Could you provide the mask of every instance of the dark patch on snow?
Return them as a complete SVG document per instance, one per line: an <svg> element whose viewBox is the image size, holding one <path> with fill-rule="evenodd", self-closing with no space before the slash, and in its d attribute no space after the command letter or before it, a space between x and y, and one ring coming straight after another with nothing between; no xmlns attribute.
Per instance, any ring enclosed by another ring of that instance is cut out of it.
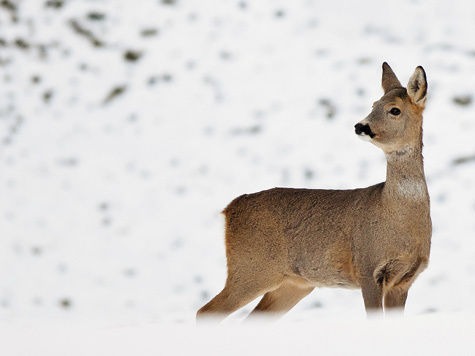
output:
<svg viewBox="0 0 475 356"><path fill-rule="evenodd" d="M49 104L50 103L53 96L53 92L52 90L48 90L44 92L42 98L43 96L43 100L45 104Z"/></svg>
<svg viewBox="0 0 475 356"><path fill-rule="evenodd" d="M34 84L39 84L41 81L41 76L37 75L35 75L31 77L31 82Z"/></svg>
<svg viewBox="0 0 475 356"><path fill-rule="evenodd" d="M63 8L64 4L64 0L49 0L45 2L45 7L48 8L52 8L58 10L62 8Z"/></svg>
<svg viewBox="0 0 475 356"><path fill-rule="evenodd" d="M70 309L72 307L72 303L71 299L67 298L63 298L59 300L59 306L64 309Z"/></svg>
<svg viewBox="0 0 475 356"><path fill-rule="evenodd" d="M136 62L141 58L143 53L140 51L131 50L127 50L124 54L124 60L125 60L129 62Z"/></svg>
<svg viewBox="0 0 475 356"><path fill-rule="evenodd" d="M87 14L87 18L92 21L101 21L105 19L106 15L104 13L96 12L95 11Z"/></svg>
<svg viewBox="0 0 475 356"><path fill-rule="evenodd" d="M248 3L245 1L240 1L238 4L239 9L243 10L247 10L248 8Z"/></svg>
<svg viewBox="0 0 475 356"><path fill-rule="evenodd" d="M310 168L306 168L304 171L304 175L307 180L312 180L315 176L315 172L311 169Z"/></svg>
<svg viewBox="0 0 475 356"><path fill-rule="evenodd" d="M463 95L461 96L456 96L452 99L455 104L461 106L468 106L472 104L473 99L471 95Z"/></svg>
<svg viewBox="0 0 475 356"><path fill-rule="evenodd" d="M233 55L228 51L221 51L220 53L220 57L223 61L227 61L232 59L233 57Z"/></svg>
<svg viewBox="0 0 475 356"><path fill-rule="evenodd" d="M316 301L311 304L311 308L315 309L319 309L323 307L323 303L319 301Z"/></svg>
<svg viewBox="0 0 475 356"><path fill-rule="evenodd" d="M105 43L101 40L91 31L82 25L77 20L73 19L69 23L74 32L79 35L86 38L94 47L104 47Z"/></svg>
<svg viewBox="0 0 475 356"><path fill-rule="evenodd" d="M286 14L284 10L282 9L278 9L280 10L276 10L274 14L275 17L278 18L284 18Z"/></svg>
<svg viewBox="0 0 475 356"><path fill-rule="evenodd" d="M62 158L58 160L58 164L63 167L67 168L71 168L76 167L79 165L79 159L76 157L65 157L67 158Z"/></svg>
<svg viewBox="0 0 475 356"><path fill-rule="evenodd" d="M140 33L142 37L150 37L157 36L159 34L159 30L155 28L144 28Z"/></svg>
<svg viewBox="0 0 475 356"><path fill-rule="evenodd" d="M132 268L128 268L123 271L123 275L128 278L133 278L137 276L137 272L136 269Z"/></svg>
<svg viewBox="0 0 475 356"><path fill-rule="evenodd" d="M17 38L14 42L14 45L18 48L24 50L29 50L31 46L25 39L21 38Z"/></svg>
<svg viewBox="0 0 475 356"><path fill-rule="evenodd" d="M155 75L153 76L148 79L148 85L151 86L152 86L160 82L167 83L169 83L173 81L173 77L172 75L168 73L163 73L165 74Z"/></svg>
<svg viewBox="0 0 475 356"><path fill-rule="evenodd" d="M34 256L38 256L42 255L43 251L42 248L38 246L35 246L31 248L31 252Z"/></svg>
<svg viewBox="0 0 475 356"><path fill-rule="evenodd" d="M16 2L15 1L7 0L2 0L0 3L0 7L9 12L11 17L11 21L14 23L17 23L18 21L18 7Z"/></svg>
<svg viewBox="0 0 475 356"><path fill-rule="evenodd" d="M111 89L111 90L104 100L103 103L104 104L108 104L119 96L124 94L125 90L126 92L127 86L125 85L120 85Z"/></svg>
<svg viewBox="0 0 475 356"><path fill-rule="evenodd" d="M210 292L206 290L202 290L200 294L201 299L202 301L206 301L210 299Z"/></svg>
<svg viewBox="0 0 475 356"><path fill-rule="evenodd" d="M328 120L330 120L334 118L336 114L337 110L335 105L333 104L331 100L325 98L318 100L318 104L326 110L326 114L325 115Z"/></svg>
<svg viewBox="0 0 475 356"><path fill-rule="evenodd" d="M259 125L256 125L252 126L244 128L236 128L231 131L232 134L235 135L253 135L258 134L262 132L262 127Z"/></svg>
<svg viewBox="0 0 475 356"><path fill-rule="evenodd" d="M457 158L452 161L452 164L455 165L459 165L468 163L475 162L475 154L473 155L471 155Z"/></svg>

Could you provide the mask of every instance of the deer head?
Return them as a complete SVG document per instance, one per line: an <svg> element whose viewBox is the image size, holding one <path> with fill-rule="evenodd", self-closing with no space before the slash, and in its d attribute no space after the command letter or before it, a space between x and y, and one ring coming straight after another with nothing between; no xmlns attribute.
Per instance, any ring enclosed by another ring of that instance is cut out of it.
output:
<svg viewBox="0 0 475 356"><path fill-rule="evenodd" d="M422 123L422 113L425 106L427 87L427 82L424 70L421 66L416 68L408 83L407 88L402 87L399 81L389 65L383 62L382 86L384 91L383 97L374 103L372 111L365 119L355 125L355 131L358 136L369 141L379 147L386 153L398 152L421 147Z"/></svg>

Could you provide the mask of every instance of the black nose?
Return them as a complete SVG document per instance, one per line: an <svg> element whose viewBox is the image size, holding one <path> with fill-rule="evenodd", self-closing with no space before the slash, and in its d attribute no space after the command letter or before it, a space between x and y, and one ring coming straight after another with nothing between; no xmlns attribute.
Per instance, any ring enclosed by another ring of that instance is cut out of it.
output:
<svg viewBox="0 0 475 356"><path fill-rule="evenodd" d="M363 132L365 125L361 124L362 123L358 123L354 126L355 128L355 132L357 135L361 135L364 131Z"/></svg>
<svg viewBox="0 0 475 356"><path fill-rule="evenodd" d="M371 130L368 124L362 125L364 124L359 123L355 125L355 133L358 135L365 134L373 138L375 135Z"/></svg>

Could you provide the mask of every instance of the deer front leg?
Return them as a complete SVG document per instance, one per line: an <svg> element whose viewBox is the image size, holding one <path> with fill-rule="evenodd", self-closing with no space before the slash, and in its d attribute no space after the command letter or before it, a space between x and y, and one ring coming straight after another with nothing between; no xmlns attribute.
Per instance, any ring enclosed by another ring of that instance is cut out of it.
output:
<svg viewBox="0 0 475 356"><path fill-rule="evenodd" d="M362 293L367 314L373 313L382 313L382 303L383 295L382 286L376 283L376 281L372 278L365 278L360 280L360 282L362 289Z"/></svg>

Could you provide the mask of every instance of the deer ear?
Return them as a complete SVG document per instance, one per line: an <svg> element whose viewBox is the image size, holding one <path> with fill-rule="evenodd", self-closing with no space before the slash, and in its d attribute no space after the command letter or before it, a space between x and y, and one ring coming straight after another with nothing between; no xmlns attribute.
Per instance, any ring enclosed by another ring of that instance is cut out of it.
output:
<svg viewBox="0 0 475 356"><path fill-rule="evenodd" d="M390 66L385 62L384 62L382 66L383 71L382 78L382 86L385 94L389 91L396 88L402 88L402 86Z"/></svg>
<svg viewBox="0 0 475 356"><path fill-rule="evenodd" d="M418 104L422 102L426 98L427 90L427 82L426 75L424 69L420 66L418 66L409 80L407 87L407 92L411 99L412 99L413 103Z"/></svg>

